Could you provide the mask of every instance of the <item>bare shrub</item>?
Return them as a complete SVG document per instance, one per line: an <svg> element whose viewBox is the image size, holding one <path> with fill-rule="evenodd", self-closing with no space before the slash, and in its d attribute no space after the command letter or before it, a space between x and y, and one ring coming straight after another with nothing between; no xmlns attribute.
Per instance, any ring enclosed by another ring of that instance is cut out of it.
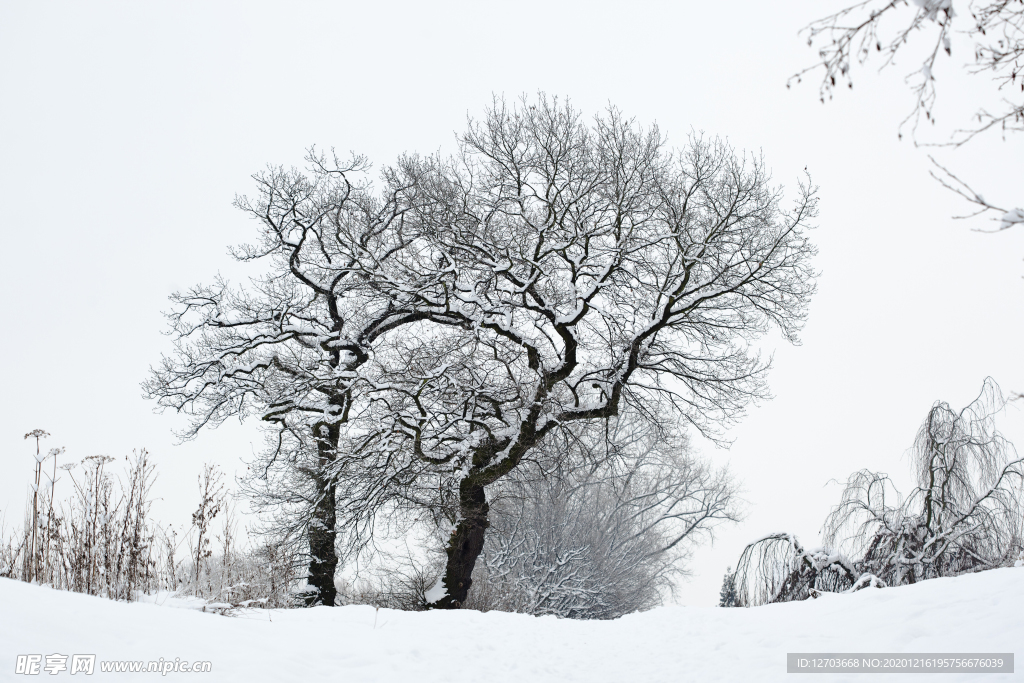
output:
<svg viewBox="0 0 1024 683"><path fill-rule="evenodd" d="M207 465L200 479L200 502L190 528L180 537L173 527L162 527L151 518L151 490L156 477L155 467L144 449L125 459L126 469L121 478L109 471L115 459L108 456L90 456L76 463L56 464L62 449L52 449L47 457L37 458L33 481L39 481L30 498L22 532L10 535L0 523L0 573L2 577L48 584L55 588L86 593L118 600L135 600L142 594L166 590L198 596L209 602L232 606L294 607L293 589L296 584L296 557L284 544L267 538L253 549L240 547L234 514L216 469ZM55 497L57 481L70 480L72 496L63 502ZM219 536L211 523L221 512L224 525ZM52 478L41 465L49 457L54 458ZM180 560L186 540L190 550L184 563ZM211 538L219 540L219 548L214 548Z"/></svg>
<svg viewBox="0 0 1024 683"><path fill-rule="evenodd" d="M355 580L341 582L342 586L339 590L340 604L364 604L376 607L412 611L423 611L430 608L428 594L436 584L444 566L443 539L436 534L426 544L413 550L407 546L403 552L379 552L373 565L363 570Z"/></svg>
<svg viewBox="0 0 1024 683"><path fill-rule="evenodd" d="M206 466L200 482L201 503L193 517L193 525L189 532L199 538L190 548L189 563L174 570L181 578L176 587L178 592L202 598L210 603L221 606L240 607L289 608L302 604L295 592L299 579L302 561L289 544L263 536L246 533L243 538L257 539L256 546L247 548L241 546L235 507L220 483L221 475L214 467ZM214 532L211 520L221 512L222 523L219 535ZM205 531L198 527L205 518ZM216 548L210 537L218 542Z"/></svg>
<svg viewBox="0 0 1024 683"><path fill-rule="evenodd" d="M51 524L55 532L51 540L54 561L49 563L51 573L46 579L56 587L123 600L132 599L137 591L152 590L156 585L155 532L148 520L151 504L150 493L155 474L146 451L142 450L129 460L126 480L117 483L106 467L115 460L108 456L90 456L79 462L80 473L75 477L75 466L64 468L74 487L74 496L68 505L61 503Z"/></svg>
<svg viewBox="0 0 1024 683"><path fill-rule="evenodd" d="M18 568L21 561L22 554L25 550L23 542L22 544L17 535L8 536L6 532L6 520L0 516L0 577L5 578L21 578L21 573Z"/></svg>
<svg viewBox="0 0 1024 683"><path fill-rule="evenodd" d="M492 493L491 527L483 562L474 579L475 591L466 607L575 618L612 618L659 605L675 580L683 575L689 550L721 521L735 520L735 491L726 472L715 470L690 455L686 441L659 424L625 418L611 422L608 430L580 431L573 440L547 440L533 461Z"/></svg>

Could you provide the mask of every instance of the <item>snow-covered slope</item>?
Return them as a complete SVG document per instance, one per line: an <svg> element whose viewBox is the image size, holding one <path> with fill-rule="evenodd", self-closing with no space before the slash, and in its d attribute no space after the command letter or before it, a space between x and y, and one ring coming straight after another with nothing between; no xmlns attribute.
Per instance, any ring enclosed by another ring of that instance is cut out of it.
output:
<svg viewBox="0 0 1024 683"><path fill-rule="evenodd" d="M212 673L169 673L166 678L257 683L284 681L404 682L451 681L581 681L585 682L792 681L794 674L786 674L786 652L1015 652L1024 655L1024 568L1011 568L891 589L869 589L849 596L829 595L812 601L747 609L668 607L607 622L583 622L500 613L452 612L406 613L362 607L250 612L234 618L146 603L125 604L0 579L0 680L61 680L71 673L16 675L16 657L20 654L97 654L96 674L88 678L77 674L68 680L157 680L158 673L102 673L98 662L116 660L209 660ZM810 681L917 681L991 681L1024 680L1019 674L814 674Z"/></svg>

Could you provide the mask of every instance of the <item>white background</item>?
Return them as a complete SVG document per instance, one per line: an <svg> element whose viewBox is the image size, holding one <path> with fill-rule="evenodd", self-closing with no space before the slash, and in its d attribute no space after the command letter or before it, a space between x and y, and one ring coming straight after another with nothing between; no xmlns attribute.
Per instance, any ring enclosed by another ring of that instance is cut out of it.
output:
<svg viewBox="0 0 1024 683"><path fill-rule="evenodd" d="M234 195L254 190L249 175L269 164L299 165L309 145L366 153L380 168L404 151L449 151L468 115L480 115L494 93L512 98L541 90L566 97L587 114L613 103L645 125L655 122L678 145L692 129L727 137L736 147L763 153L778 182L792 188L806 165L821 190L817 267L822 273L800 347L767 339L775 360L770 382L775 399L752 408L731 434L731 450L698 443L702 454L730 467L745 484L746 520L720 529L713 547L699 551L677 599L688 604L714 604L723 573L748 541L775 530L792 531L811 545L840 488L827 482L864 467L886 471L909 488L905 453L929 407L939 398L962 408L990 374L1008 391L1024 391L1020 349L1024 335L1024 228L989 236L972 231L992 223L951 219L969 208L928 177L927 152L897 138L898 123L913 103L902 78L914 65L910 53L879 74L875 64L855 72L855 89L822 106L814 76L787 91L786 78L814 60L798 30L840 2L675 2L360 3L348 2L0 3L0 497L8 531L21 524L35 450L21 435L39 427L53 434L43 446L66 446L64 461L101 453L119 457L146 446L159 464L157 518L181 526L196 503L196 477L205 461L240 475L260 440L252 425L229 424L180 446L171 431L184 425L176 416L155 414L138 386L169 346L162 315L170 293L221 273L236 280L246 275L226 254L227 246L250 239L256 227L230 205ZM996 204L1019 206L1024 199L1024 143L990 135L958 151L934 152ZM970 47L961 41L936 72L940 89L939 127L927 139L940 140L975 109L991 86L960 75ZM1012 407L1001 424L1008 435L1024 438L1022 412Z"/></svg>

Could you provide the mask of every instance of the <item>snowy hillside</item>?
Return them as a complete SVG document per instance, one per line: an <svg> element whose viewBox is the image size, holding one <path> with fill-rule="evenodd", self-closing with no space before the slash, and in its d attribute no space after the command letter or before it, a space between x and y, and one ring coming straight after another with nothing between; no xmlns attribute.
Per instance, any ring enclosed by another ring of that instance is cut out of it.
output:
<svg viewBox="0 0 1024 683"><path fill-rule="evenodd" d="M15 674L17 654L52 654L96 654L96 673L87 680L157 680L157 673L101 673L99 662L117 660L209 660L213 671L198 678L209 681L394 681L583 681L590 683L621 681L792 681L786 670L786 652L1014 652L1024 654L1024 568L1010 568L890 589L866 590L849 596L827 595L818 600L746 609L667 607L606 622L583 622L500 613L452 612L406 613L362 607L280 611L253 611L235 618L151 604L127 604L0 579L0 680L60 680L71 671L36 677ZM1019 674L942 674L943 683L977 680L992 681L1022 680ZM934 680L935 674L889 674L869 676L872 682ZM866 680L860 673L810 676L815 681ZM189 678L189 674L171 672L166 679Z"/></svg>

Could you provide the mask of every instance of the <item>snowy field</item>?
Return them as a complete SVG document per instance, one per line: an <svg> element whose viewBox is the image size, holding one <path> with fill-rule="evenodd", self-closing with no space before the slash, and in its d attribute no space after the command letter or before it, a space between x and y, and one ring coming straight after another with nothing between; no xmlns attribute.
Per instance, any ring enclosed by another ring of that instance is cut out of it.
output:
<svg viewBox="0 0 1024 683"><path fill-rule="evenodd" d="M0 680L60 680L71 672L30 676L15 674L17 654L96 654L96 673L87 679L79 674L69 680L155 680L158 673L101 673L99 662L117 660L209 660L211 673L169 673L166 678L218 681L379 681L383 682L474 681L694 682L717 681L902 681L939 680L943 682L1024 680L1024 674L786 674L786 652L1016 652L1018 659L1024 650L1024 568L1010 568L890 589L866 590L849 596L830 595L811 601L746 609L667 607L606 622L584 622L501 613L453 612L408 613L362 607L249 612L232 618L169 605L187 603L171 600L162 605L139 603L127 604L0 579Z"/></svg>

